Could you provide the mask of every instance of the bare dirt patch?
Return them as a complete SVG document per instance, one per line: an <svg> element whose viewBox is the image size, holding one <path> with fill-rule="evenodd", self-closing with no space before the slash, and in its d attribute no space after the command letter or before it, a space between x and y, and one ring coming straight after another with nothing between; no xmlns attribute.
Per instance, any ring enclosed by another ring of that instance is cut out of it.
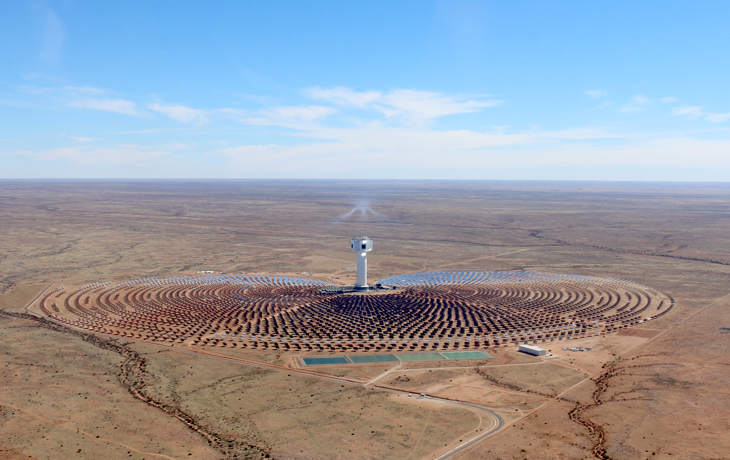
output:
<svg viewBox="0 0 730 460"><path fill-rule="evenodd" d="M661 330L642 329L634 328L629 328L621 331L616 335L622 336L639 337L650 339L662 332Z"/></svg>
<svg viewBox="0 0 730 460"><path fill-rule="evenodd" d="M36 460L32 457L28 456L15 451L11 449L7 449L0 446L0 460Z"/></svg>
<svg viewBox="0 0 730 460"><path fill-rule="evenodd" d="M3 351L0 355L0 434L11 443L14 449L40 459L97 458L101 451L118 458L166 458L187 456L189 452L201 458L216 459L221 455L209 447L207 442L178 421L167 414L134 398L118 380L118 371L123 359L116 353L100 349L74 336L38 327L31 321L4 316L0 320L4 338ZM140 428L144 426L156 426L155 434ZM24 430L18 431L17 426L25 426Z"/></svg>

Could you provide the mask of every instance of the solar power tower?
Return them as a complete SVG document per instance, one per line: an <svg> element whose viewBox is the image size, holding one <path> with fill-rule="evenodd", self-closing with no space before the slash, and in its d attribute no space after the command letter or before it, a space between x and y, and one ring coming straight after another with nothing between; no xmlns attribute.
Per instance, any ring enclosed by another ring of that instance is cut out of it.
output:
<svg viewBox="0 0 730 460"><path fill-rule="evenodd" d="M368 289L369 287L367 283L367 252L372 251L373 243L371 239L366 236L356 237L351 240L351 249L357 252L357 280L355 285L355 289Z"/></svg>

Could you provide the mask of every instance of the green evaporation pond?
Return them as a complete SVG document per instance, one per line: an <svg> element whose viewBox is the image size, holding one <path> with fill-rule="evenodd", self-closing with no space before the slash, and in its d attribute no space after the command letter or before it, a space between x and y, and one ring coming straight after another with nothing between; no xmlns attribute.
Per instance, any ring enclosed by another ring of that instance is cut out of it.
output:
<svg viewBox="0 0 730 460"><path fill-rule="evenodd" d="M457 360L462 359L482 359L493 358L490 355L482 351L464 351L460 352L441 352L442 355L449 359Z"/></svg>
<svg viewBox="0 0 730 460"><path fill-rule="evenodd" d="M399 360L392 354L384 354L380 355L358 355L348 356L348 357L352 363L371 363L392 362L396 362Z"/></svg>
<svg viewBox="0 0 730 460"><path fill-rule="evenodd" d="M348 364L349 362L346 357L342 356L335 357L321 357L301 358L305 365L313 365L336 364Z"/></svg>
<svg viewBox="0 0 730 460"><path fill-rule="evenodd" d="M422 361L441 360L445 359L441 354L432 352L426 352L424 353L412 353L398 354L397 356L400 360L405 361Z"/></svg>

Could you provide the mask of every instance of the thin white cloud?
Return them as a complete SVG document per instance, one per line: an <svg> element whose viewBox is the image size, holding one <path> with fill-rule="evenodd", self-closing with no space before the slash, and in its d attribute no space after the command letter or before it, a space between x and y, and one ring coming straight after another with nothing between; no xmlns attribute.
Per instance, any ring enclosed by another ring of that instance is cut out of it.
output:
<svg viewBox="0 0 730 460"><path fill-rule="evenodd" d="M650 103L650 99L641 95L637 95L632 97L631 103L621 108L620 112L628 113L635 112L640 112L644 110L643 106Z"/></svg>
<svg viewBox="0 0 730 460"><path fill-rule="evenodd" d="M183 106L180 105L155 103L149 106L150 109L163 114L174 120L184 123L194 123L201 124L208 121L204 111Z"/></svg>
<svg viewBox="0 0 730 460"><path fill-rule="evenodd" d="M447 115L475 112L482 108L491 107L499 105L501 101L491 100L459 100L458 98L437 93L411 90L396 90L382 96L377 102L376 108L389 117L400 116L416 121L432 119Z"/></svg>
<svg viewBox="0 0 730 460"><path fill-rule="evenodd" d="M621 108L620 112L640 112L644 110L645 106L658 103L664 104L673 102L678 99L674 97L664 97L657 99L652 99L642 95L636 95L632 97L632 98L630 103Z"/></svg>
<svg viewBox="0 0 730 460"><path fill-rule="evenodd" d="M362 92L358 92L346 87L338 87L327 89L317 87L305 90L304 94L316 100L328 101L341 106L346 106L363 109L367 108L376 109L388 118L402 118L409 121L418 123L447 115L476 112L483 108L499 105L502 101L491 99L471 99L439 93L404 89L391 91L387 93L371 90Z"/></svg>
<svg viewBox="0 0 730 460"><path fill-rule="evenodd" d="M173 142L167 142L159 146L161 149L167 151L177 151L188 150L197 147L198 145L197 143L191 142L171 141Z"/></svg>
<svg viewBox="0 0 730 460"><path fill-rule="evenodd" d="M606 91L602 90L588 90L587 92L586 90L586 94L592 98L598 98L606 96L608 94Z"/></svg>
<svg viewBox="0 0 730 460"><path fill-rule="evenodd" d="M347 106L351 106L359 108L364 108L375 102L381 97L382 93L378 91L371 90L362 92L358 92L348 88L339 86L334 88L324 89L317 87L308 89L304 91L304 95L316 100L324 100L332 102L338 105Z"/></svg>
<svg viewBox="0 0 730 460"><path fill-rule="evenodd" d="M717 122L722 122L726 121L730 119L730 113L708 113L705 117L708 121Z"/></svg>
<svg viewBox="0 0 730 460"><path fill-rule="evenodd" d="M709 121L717 123L724 122L730 119L730 113L713 113L705 112L701 106L687 106L683 107L678 107L673 109L673 115L687 117L685 118L694 119L703 118Z"/></svg>
<svg viewBox="0 0 730 460"><path fill-rule="evenodd" d="M275 119L298 119L308 121L315 120L337 113L336 109L330 107L318 106L304 106L300 107L279 107L264 113Z"/></svg>
<svg viewBox="0 0 730 460"><path fill-rule="evenodd" d="M29 94L52 96L57 96L65 98L85 98L98 97L109 93L107 91L100 88L88 86L72 86L50 87L42 87L30 85L25 85L17 87L18 90L24 93Z"/></svg>
<svg viewBox="0 0 730 460"><path fill-rule="evenodd" d="M79 136L67 136L71 139L81 143L85 143L89 142L94 141L94 139L89 137Z"/></svg>
<svg viewBox="0 0 730 460"><path fill-rule="evenodd" d="M95 99L87 99L68 102L68 105L75 107L89 109L114 112L129 115L138 115L136 108L136 104L133 102L125 100L117 100L107 99L103 100Z"/></svg>
<svg viewBox="0 0 730 460"><path fill-rule="evenodd" d="M255 168L263 174L273 177L277 174L272 165L276 165L279 174L296 176L299 171L335 171L346 172L352 169L353 159L358 158L357 164L384 165L401 168L415 165L421 168L483 167L488 163L499 162L498 156L511 157L516 164L522 161L513 157L513 152L545 149L568 142L578 142L584 145L614 136L598 128L569 129L560 131L538 131L511 133L502 127L488 132L479 132L467 130L440 131L407 127L394 127L381 124L372 124L347 128L313 126L299 135L314 141L293 145L243 145L221 149L216 152L229 159L235 168Z"/></svg>
<svg viewBox="0 0 730 460"><path fill-rule="evenodd" d="M18 87L17 90L23 93L36 96L59 103L59 102L72 107L113 112L128 115L138 115L135 102L118 98L114 98L110 92L100 88L88 86L71 86L49 87L41 87L28 85Z"/></svg>
<svg viewBox="0 0 730 460"><path fill-rule="evenodd" d="M698 118L704 115L702 107L698 106L687 106L685 107L680 107L673 109L673 114L679 116L685 116L689 118Z"/></svg>
<svg viewBox="0 0 730 460"><path fill-rule="evenodd" d="M243 123L251 125L276 126L292 129L306 131L313 129L321 119L325 118L338 112L335 108L330 107L311 105L313 106L282 106L267 110L262 110L253 112L233 109L220 109L216 111L238 120Z"/></svg>
<svg viewBox="0 0 730 460"><path fill-rule="evenodd" d="M388 169L410 170L419 175L428 170L433 177L438 177L446 170L460 169L464 177L477 178L485 172L500 168L524 168L527 164L530 168L581 167L648 167L660 165L664 167L730 167L730 140L706 140L680 137L637 140L619 145L606 145L597 140L578 143L546 139L542 136L516 135L504 137L455 132L435 133L431 136L409 138L409 133L390 132L384 139L365 136L341 142L322 142L292 146L271 144L267 145L247 145L224 149L216 152L229 160L232 168L248 171L255 170L263 176L276 177L312 174L348 174L356 172L360 165L388 164ZM364 138L374 141L368 144Z"/></svg>
<svg viewBox="0 0 730 460"><path fill-rule="evenodd" d="M90 165L103 163L122 164L143 164L148 161L157 158L171 154L169 152L160 150L154 150L139 146L133 145L125 145L108 148L96 148L88 146L83 146L63 148L38 151L18 151L14 153L30 156L42 161L61 161L70 162L81 165Z"/></svg>
<svg viewBox="0 0 730 460"><path fill-rule="evenodd" d="M243 165L285 163L289 166L314 159L339 164L343 158L350 162L354 154L375 162L390 163L392 159L402 158L416 162L429 156L447 159L496 149L513 149L552 145L561 142L591 142L616 136L597 128L580 128L546 131L511 132L504 126L485 132L466 130L438 131L415 121L423 121L450 114L475 112L482 108L496 105L500 101L471 99L437 93L411 90L396 90L385 93L376 92L358 93L347 88L340 87L329 90L318 88L307 90L309 96L345 107L366 108L380 111L386 115L385 121L371 118L350 119L350 127L335 126L318 122L323 118L333 114L336 110L324 106L282 107L259 112L253 116L245 112L229 109L221 112L234 117L247 124L280 126L297 130L296 136L310 140L290 145L246 145L223 148L217 153ZM396 116L405 120L405 124L391 122Z"/></svg>
<svg viewBox="0 0 730 460"><path fill-rule="evenodd" d="M598 143L578 146L562 145L556 145L539 160L540 152L533 153L537 166L547 166L546 160L552 161L561 166L651 166L674 167L730 167L730 140L702 139L687 137L675 137L667 136L650 139L639 139L620 145L608 145Z"/></svg>

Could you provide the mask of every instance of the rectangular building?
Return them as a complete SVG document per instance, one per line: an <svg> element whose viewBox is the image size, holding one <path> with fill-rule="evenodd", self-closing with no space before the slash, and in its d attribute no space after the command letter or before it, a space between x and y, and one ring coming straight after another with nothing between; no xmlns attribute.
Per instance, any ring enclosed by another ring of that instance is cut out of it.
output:
<svg viewBox="0 0 730 460"><path fill-rule="evenodd" d="M537 346L533 346L524 344L519 345L519 351L525 353L536 356L546 356L546 350L541 348Z"/></svg>

